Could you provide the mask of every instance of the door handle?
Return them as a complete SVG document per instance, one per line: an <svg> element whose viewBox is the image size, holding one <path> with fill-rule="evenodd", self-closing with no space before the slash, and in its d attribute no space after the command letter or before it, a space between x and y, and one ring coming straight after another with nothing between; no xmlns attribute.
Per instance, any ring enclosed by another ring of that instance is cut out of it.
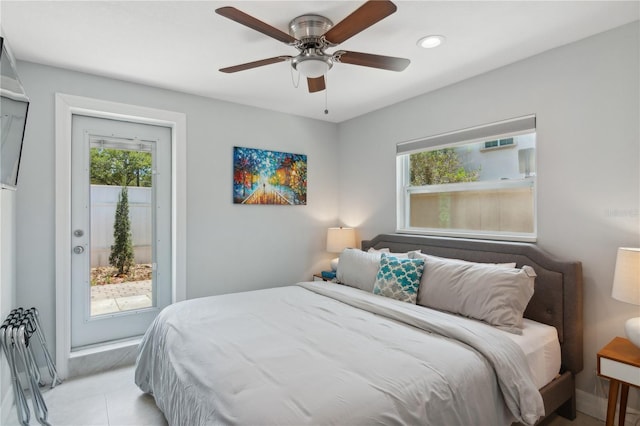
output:
<svg viewBox="0 0 640 426"><path fill-rule="evenodd" d="M76 254L82 254L85 250L86 249L82 246L76 246L73 248L73 252Z"/></svg>

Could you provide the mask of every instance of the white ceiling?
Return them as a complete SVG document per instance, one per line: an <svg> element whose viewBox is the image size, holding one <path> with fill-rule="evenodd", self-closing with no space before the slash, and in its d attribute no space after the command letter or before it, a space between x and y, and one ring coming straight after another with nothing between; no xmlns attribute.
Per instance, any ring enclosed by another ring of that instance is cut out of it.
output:
<svg viewBox="0 0 640 426"><path fill-rule="evenodd" d="M338 49L409 58L412 64L400 73L345 64L335 64L327 76L327 99L329 114L325 115L325 91L309 94L303 77L298 88L293 87L297 73L292 71L288 61L231 74L220 73L220 68L281 55L296 55L296 49L214 13L215 8L231 5L285 32L291 19L306 13L322 14L337 23L361 5L361 1L23 1L1 0L0 5L0 25L9 45L17 59L45 64L333 122L340 122L542 52L639 19L639 1L395 1L398 11L341 44ZM446 37L445 45L427 51L416 46L416 40L427 34L440 34Z"/></svg>

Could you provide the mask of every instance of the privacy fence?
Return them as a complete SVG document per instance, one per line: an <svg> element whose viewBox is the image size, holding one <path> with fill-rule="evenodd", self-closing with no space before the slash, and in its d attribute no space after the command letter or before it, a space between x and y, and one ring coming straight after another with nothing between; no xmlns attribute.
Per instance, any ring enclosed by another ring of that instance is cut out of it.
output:
<svg viewBox="0 0 640 426"><path fill-rule="evenodd" d="M114 241L113 235L114 231L115 212L120 192L122 187L118 186L96 185L91 185L91 267L108 266L109 262L110 248ZM129 214L135 259L136 263L151 263L152 221L152 188L146 187L128 187Z"/></svg>

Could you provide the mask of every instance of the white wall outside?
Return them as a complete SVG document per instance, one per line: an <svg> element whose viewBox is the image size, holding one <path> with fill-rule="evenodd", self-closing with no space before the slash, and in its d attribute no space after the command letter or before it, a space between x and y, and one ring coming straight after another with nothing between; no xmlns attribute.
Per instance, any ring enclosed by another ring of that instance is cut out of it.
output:
<svg viewBox="0 0 640 426"><path fill-rule="evenodd" d="M114 232L115 212L122 187L110 185L90 185L91 196L91 267L109 266L109 258L114 238ZM152 187L127 187L130 225L135 260L137 264L151 263L152 255L151 251L152 235Z"/></svg>
<svg viewBox="0 0 640 426"><path fill-rule="evenodd" d="M521 135L514 137L514 145L508 145L502 148L482 149L483 143L476 144L472 150L468 151L463 149L468 155L467 160L472 170L480 170L479 175L479 181L523 178L525 174L519 170L519 156L518 151L525 149L535 148L535 134L529 133L530 134Z"/></svg>

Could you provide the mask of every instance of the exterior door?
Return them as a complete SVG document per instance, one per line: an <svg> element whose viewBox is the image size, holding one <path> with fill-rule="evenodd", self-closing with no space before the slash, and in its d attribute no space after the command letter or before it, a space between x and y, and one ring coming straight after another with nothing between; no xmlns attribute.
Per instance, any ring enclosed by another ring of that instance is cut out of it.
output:
<svg viewBox="0 0 640 426"><path fill-rule="evenodd" d="M159 311L171 302L171 213L171 129L166 127L73 114L72 119L71 164L71 226L72 230L71 281L71 348L75 349L95 344L120 340L142 335Z"/></svg>

